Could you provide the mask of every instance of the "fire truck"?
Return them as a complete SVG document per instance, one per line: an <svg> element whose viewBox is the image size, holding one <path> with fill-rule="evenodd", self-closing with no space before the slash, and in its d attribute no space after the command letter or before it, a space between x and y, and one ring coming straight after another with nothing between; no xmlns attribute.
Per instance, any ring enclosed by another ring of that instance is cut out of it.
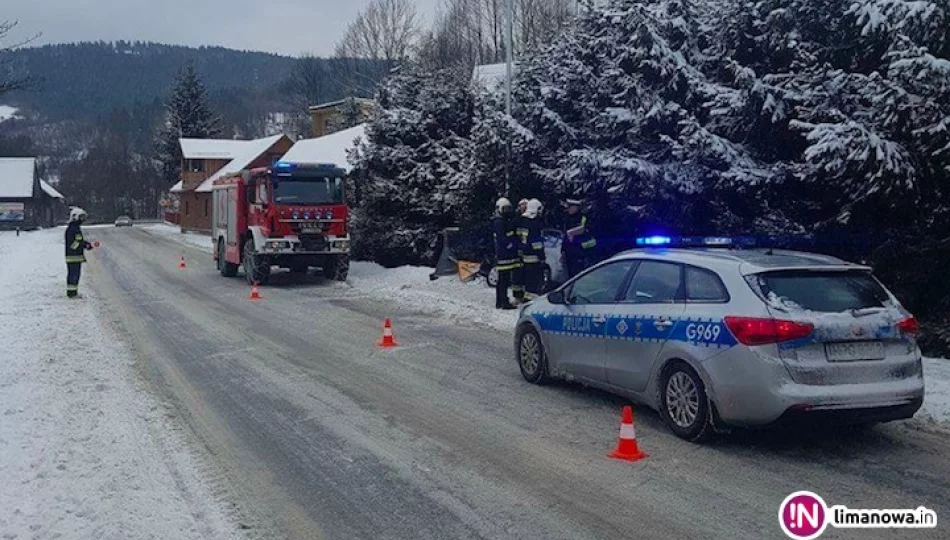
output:
<svg viewBox="0 0 950 540"><path fill-rule="evenodd" d="M345 171L334 164L276 162L272 167L247 170L215 181L213 185L212 231L216 249L214 255L219 272L226 277L234 277L241 265L250 284L266 284L274 267L285 268L298 273L306 273L310 267L320 267L326 278L339 281L347 280L349 265L348 209L344 197Z"/></svg>

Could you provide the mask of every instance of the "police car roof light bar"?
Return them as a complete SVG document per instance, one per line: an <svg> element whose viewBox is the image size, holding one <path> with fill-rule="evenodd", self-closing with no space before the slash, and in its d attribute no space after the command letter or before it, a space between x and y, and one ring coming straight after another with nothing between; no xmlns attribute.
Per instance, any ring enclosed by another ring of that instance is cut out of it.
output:
<svg viewBox="0 0 950 540"><path fill-rule="evenodd" d="M702 236L668 237L669 236L650 236L636 238L636 245L640 247L693 247L728 248L754 247L757 243L755 239L750 237Z"/></svg>

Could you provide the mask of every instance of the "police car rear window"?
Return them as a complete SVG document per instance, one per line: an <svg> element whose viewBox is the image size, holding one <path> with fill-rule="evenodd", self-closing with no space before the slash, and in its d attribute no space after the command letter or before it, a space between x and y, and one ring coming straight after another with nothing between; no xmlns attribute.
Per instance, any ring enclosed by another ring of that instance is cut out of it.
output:
<svg viewBox="0 0 950 540"><path fill-rule="evenodd" d="M686 266L686 277L687 299L690 302L728 302L729 296L724 286L718 276L712 272L698 268Z"/></svg>
<svg viewBox="0 0 950 540"><path fill-rule="evenodd" d="M798 308L819 312L842 312L868 308L883 307L888 300L888 295L881 285L867 271L832 272L824 271L778 271L764 273L753 276L753 286L757 285L765 298L772 302L777 302L785 307Z"/></svg>

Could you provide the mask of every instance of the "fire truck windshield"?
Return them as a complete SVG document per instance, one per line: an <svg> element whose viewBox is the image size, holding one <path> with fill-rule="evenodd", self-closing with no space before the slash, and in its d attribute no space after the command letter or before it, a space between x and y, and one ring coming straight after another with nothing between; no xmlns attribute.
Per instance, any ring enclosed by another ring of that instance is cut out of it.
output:
<svg viewBox="0 0 950 540"><path fill-rule="evenodd" d="M314 177L312 178L274 181L273 188L273 199L276 204L283 204L301 205L343 203L343 178L323 177Z"/></svg>

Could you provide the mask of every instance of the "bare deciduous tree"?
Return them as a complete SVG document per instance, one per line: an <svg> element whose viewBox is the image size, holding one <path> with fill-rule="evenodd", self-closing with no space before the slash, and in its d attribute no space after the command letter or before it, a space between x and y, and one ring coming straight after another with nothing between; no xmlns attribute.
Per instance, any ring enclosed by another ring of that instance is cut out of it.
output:
<svg viewBox="0 0 950 540"><path fill-rule="evenodd" d="M36 81L27 74L18 74L9 68L10 61L9 54L17 49L26 45L35 40L39 36L37 35L6 45L0 44L0 95L9 92L26 88ZM4 20L0 20L0 43L2 43L9 34L17 25L17 21Z"/></svg>
<svg viewBox="0 0 950 540"><path fill-rule="evenodd" d="M374 0L348 27L343 37L335 48L335 59L342 70L344 88L350 93L355 94L364 89L370 80L374 84L386 73L402 61L408 58L414 46L419 33L418 15L413 0Z"/></svg>

